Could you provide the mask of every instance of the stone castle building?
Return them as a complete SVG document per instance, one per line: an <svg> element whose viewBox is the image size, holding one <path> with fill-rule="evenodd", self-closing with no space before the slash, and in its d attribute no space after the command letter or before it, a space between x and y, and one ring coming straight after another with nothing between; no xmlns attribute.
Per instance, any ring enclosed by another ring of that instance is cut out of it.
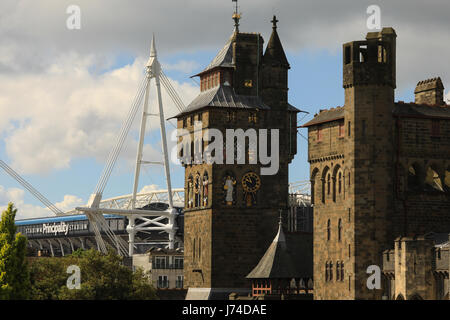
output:
<svg viewBox="0 0 450 320"><path fill-rule="evenodd" d="M314 204L314 299L410 299L414 298L437 299L448 295L448 234L450 230L450 106L445 104L443 98L444 89L440 77L419 82L415 90L415 103L395 102L396 74L396 34L393 28L384 28L379 32L369 32L364 41L354 41L343 45L343 85L345 92L345 106L322 110L310 121L302 126L308 128L308 160L310 164L311 191ZM369 289L366 283L369 276L366 271L371 264L383 268L384 279L381 289Z"/></svg>
<svg viewBox="0 0 450 320"><path fill-rule="evenodd" d="M185 186L184 285L188 290L187 299L227 299L230 293L251 293L251 281L245 277L258 263L276 233L279 210L286 216L288 205L288 166L297 151L297 109L288 103L288 71L290 67L277 32L277 19L273 19L273 30L265 50L263 37L257 33L244 33L239 31L239 16L235 14L235 30L225 45L207 67L196 76L200 77L200 93L181 114L176 115L179 138L181 146L179 156L185 170ZM261 135L255 137L258 146L268 143L270 153L275 154L279 145L279 169L274 175L261 175L261 168L268 167L259 160L254 161L259 154L249 149L250 136L242 141L231 136L235 155L224 152L223 163L209 163L208 157L217 155L207 147L217 141L207 137L208 129L218 129L228 141L226 129L255 129L258 133L265 130L269 133L266 141L262 140ZM295 240L292 242L307 251L308 261L312 261L305 242ZM279 142L271 142L274 130L279 129ZM185 142L188 135L190 142Z"/></svg>

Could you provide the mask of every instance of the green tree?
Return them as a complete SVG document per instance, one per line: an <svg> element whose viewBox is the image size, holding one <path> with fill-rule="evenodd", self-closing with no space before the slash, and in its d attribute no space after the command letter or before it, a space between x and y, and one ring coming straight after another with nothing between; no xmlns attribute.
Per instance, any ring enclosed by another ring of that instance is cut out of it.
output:
<svg viewBox="0 0 450 320"><path fill-rule="evenodd" d="M122 258L111 251L107 254L103 254L95 250L91 249L86 251L78 250L72 254L62 258L42 258L34 260L31 269L31 275L33 290L33 299L90 300L136 300L157 299L155 291L148 278L140 271L134 272L129 268L122 264ZM80 268L81 274L81 289L68 289L66 283L70 275L65 272L70 265L76 265Z"/></svg>
<svg viewBox="0 0 450 320"><path fill-rule="evenodd" d="M0 299L29 299L31 286L30 281L30 276L26 256L27 238L19 233L16 234L15 218L17 211L10 202L7 209L2 214L0 225Z"/></svg>

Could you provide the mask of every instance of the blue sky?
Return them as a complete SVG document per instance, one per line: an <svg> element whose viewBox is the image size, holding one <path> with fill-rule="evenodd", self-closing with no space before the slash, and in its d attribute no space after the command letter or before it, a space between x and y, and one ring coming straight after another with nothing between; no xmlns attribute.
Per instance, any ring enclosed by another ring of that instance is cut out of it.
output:
<svg viewBox="0 0 450 320"><path fill-rule="evenodd" d="M223 46L232 32L231 3L194 0L188 7L158 0L152 4L139 0L132 6L117 0L101 3L80 0L82 28L78 31L68 31L65 25L67 17L65 10L71 1L53 2L49 0L25 6L11 0L5 0L0 6L0 55L0 158L9 164L52 202L60 205L63 210L85 203L101 175L106 158L132 101L149 52L151 32L155 32L159 61L187 106L200 90L190 76L203 69ZM310 115L299 114L299 125L305 123L320 109L342 106L344 102L344 91L342 87L342 43L365 38L367 7L372 1L353 2L345 0L339 5L332 1L241 1L239 8L244 12L240 27L243 32L261 32L267 44L271 30L270 21L274 12L280 21L278 31L291 67L289 74L289 102ZM440 60L450 53L448 41L449 20L442 12L450 5L445 1L433 1L426 5L419 1L399 2L373 1L381 6L383 26L392 25L398 32L397 65L398 87L395 100L414 101L413 89L417 81L440 75L446 87L450 87L449 66ZM132 193L135 151L139 113L127 144L106 188L103 198ZM41 204L4 172L0 170L0 209L12 199L19 208L19 218L47 214ZM307 155L306 129L299 129L297 156L290 165L290 182L307 180L309 175ZM162 168L145 168L142 173L140 186L155 185L165 188L164 174ZM159 150L159 129L153 122L146 138L148 157L157 158ZM172 165L173 187L183 187L183 168ZM163 96L167 109L166 118L174 113L174 106ZM173 131L173 125L166 123L167 132Z"/></svg>

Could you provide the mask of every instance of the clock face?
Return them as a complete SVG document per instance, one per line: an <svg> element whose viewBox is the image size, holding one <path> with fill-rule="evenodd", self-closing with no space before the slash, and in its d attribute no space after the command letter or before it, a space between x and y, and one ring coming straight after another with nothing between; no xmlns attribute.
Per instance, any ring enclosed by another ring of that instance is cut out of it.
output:
<svg viewBox="0 0 450 320"><path fill-rule="evenodd" d="M260 177L255 173L253 172L249 172L244 175L242 179L242 185L245 192L255 193L260 187L261 183Z"/></svg>

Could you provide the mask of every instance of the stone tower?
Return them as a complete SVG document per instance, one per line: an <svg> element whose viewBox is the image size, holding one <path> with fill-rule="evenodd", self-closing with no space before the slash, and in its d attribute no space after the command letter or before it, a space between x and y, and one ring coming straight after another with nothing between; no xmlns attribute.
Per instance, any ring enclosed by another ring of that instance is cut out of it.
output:
<svg viewBox="0 0 450 320"><path fill-rule="evenodd" d="M381 290L368 290L366 283L368 275L366 271L369 265L381 265L380 254L389 243L388 236L391 232L390 219L392 217L394 153L393 142L393 127L392 112L394 108L394 92L396 85L396 32L391 28L384 28L380 33L368 33L365 41L356 41L344 45L344 77L345 101L344 120L347 126L346 146L344 154L345 164L349 169L349 199L347 217L348 228L343 237L343 241L349 243L350 265L352 275L349 275L350 284L347 290L353 299L377 298L381 294Z"/></svg>
<svg viewBox="0 0 450 320"><path fill-rule="evenodd" d="M322 111L303 127L309 127L309 161L311 165L311 181L314 200L314 299L368 299L381 298L381 290L369 290L366 285L368 275L366 271L368 266L373 265L381 266L381 253L388 243L392 227L393 180L394 158L392 113L394 106L396 43L396 34L392 28L384 28L380 33L368 33L365 41L354 41L343 45L343 86L345 90L345 106Z"/></svg>
<svg viewBox="0 0 450 320"><path fill-rule="evenodd" d="M296 114L298 110L287 103L287 61L275 28L272 37L279 40L263 54L263 39L260 34L239 32L237 23L235 30L223 48L206 68L196 76L200 77L200 93L182 113L176 116L180 148L179 156L185 169L185 237L184 284L188 291L187 299L227 299L231 292L250 292L251 284L245 277L257 263L272 239L280 209L286 210L288 197L288 165L296 151ZM284 82L272 81L270 86L264 81L268 79L266 71L281 65L286 69ZM269 164L260 158L260 149L263 144L269 144L268 156L275 157ZM215 147L219 137L210 135L214 128L222 134L224 143L223 150ZM275 171L264 174L263 168L276 167ZM258 146L257 152L249 147L254 141ZM243 134L243 139L235 138L239 129ZM274 128L279 132L278 141L272 140L276 136ZM277 62L277 56L281 51L283 60ZM286 98L281 101L279 92L286 94ZM263 132L267 132L267 140L261 137ZM223 152L223 163L217 157ZM231 144L231 151L226 149L227 142Z"/></svg>

